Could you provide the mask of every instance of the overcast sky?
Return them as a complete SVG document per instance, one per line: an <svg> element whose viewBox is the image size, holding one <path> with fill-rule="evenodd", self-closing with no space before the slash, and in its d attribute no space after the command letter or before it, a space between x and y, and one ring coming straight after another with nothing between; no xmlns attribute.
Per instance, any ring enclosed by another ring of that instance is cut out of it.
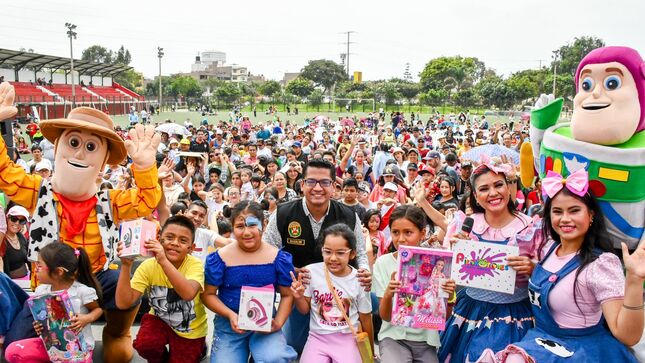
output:
<svg viewBox="0 0 645 363"><path fill-rule="evenodd" d="M158 74L157 46L164 47L162 74L188 72L198 52L213 49L227 52L227 62L246 66L254 74L262 74L271 79L281 79L284 72L298 72L308 60L325 58L340 62L340 54L346 51L344 31L353 31L350 60L351 71L362 71L364 80L402 77L407 62L415 80L427 61L435 57L457 55L477 57L499 73L506 74L522 69L538 67L541 59L544 65L551 60L553 50L579 36L588 35L600 37L609 45L627 45L639 50L645 57L645 1L637 0L598 1L594 0L492 0L358 1L354 0L198 1L136 1L24 0L11 2L2 0L0 48L33 48L36 52L69 57L69 43L64 22L77 24L78 38L74 41L75 57L80 58L82 49L97 44L116 50L123 44L132 54L132 66L150 79Z"/></svg>

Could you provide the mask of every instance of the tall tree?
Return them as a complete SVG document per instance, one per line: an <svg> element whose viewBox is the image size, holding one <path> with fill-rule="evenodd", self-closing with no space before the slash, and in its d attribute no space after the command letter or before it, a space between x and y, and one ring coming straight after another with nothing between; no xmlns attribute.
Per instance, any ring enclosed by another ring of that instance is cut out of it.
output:
<svg viewBox="0 0 645 363"><path fill-rule="evenodd" d="M312 106L317 108L319 111L319 107L322 103L324 99L324 94L319 89L315 89L309 96L308 98L309 102Z"/></svg>
<svg viewBox="0 0 645 363"><path fill-rule="evenodd" d="M242 93L240 88L235 84L231 82L223 82L216 88L214 93L218 100L222 101L226 104L232 104L236 102Z"/></svg>
<svg viewBox="0 0 645 363"><path fill-rule="evenodd" d="M551 70L553 70L553 66L557 63L557 73L568 74L573 75L583 57L592 50L601 47L605 46L605 42L602 39L591 36L575 37L572 43L568 43L555 50L556 60L551 65Z"/></svg>
<svg viewBox="0 0 645 363"><path fill-rule="evenodd" d="M334 61L321 59L322 60L311 60L301 71L300 76L313 82L317 86L323 87L326 93L337 83L347 78L344 67Z"/></svg>
<svg viewBox="0 0 645 363"><path fill-rule="evenodd" d="M423 91L427 91L431 89L445 89L445 84L447 79L454 81L454 90L457 92L464 88L472 86L478 82L484 74L486 69L485 64L474 57L467 57L456 56L452 57L439 57L428 62L420 74L420 83Z"/></svg>
<svg viewBox="0 0 645 363"><path fill-rule="evenodd" d="M400 95L404 98L411 104L414 99L416 98L420 91L420 87L419 84L408 80L395 80L395 84Z"/></svg>
<svg viewBox="0 0 645 363"><path fill-rule="evenodd" d="M280 94L282 88L279 82L272 80L271 80L264 83L260 86L259 90L261 94L274 100L276 96Z"/></svg>
<svg viewBox="0 0 645 363"><path fill-rule="evenodd" d="M90 47L83 50L81 57L82 60L90 61L100 63L113 63L114 52L102 46L98 45L94 45Z"/></svg>
<svg viewBox="0 0 645 363"><path fill-rule="evenodd" d="M387 106L393 104L402 97L398 90L397 83L392 81L381 81L376 85L375 89L375 93L376 97L384 101Z"/></svg>
<svg viewBox="0 0 645 363"><path fill-rule="evenodd" d="M116 51L116 56L114 60L115 63L123 64L125 65L129 65L131 61L131 55L129 51L130 50L125 49L123 45L121 45L121 46L117 52Z"/></svg>
<svg viewBox="0 0 645 363"><path fill-rule="evenodd" d="M198 96L202 93L202 89L197 81L193 78L189 76L171 76L172 80L170 84L171 94L176 96L191 97Z"/></svg>
<svg viewBox="0 0 645 363"><path fill-rule="evenodd" d="M128 70L114 76L114 81L129 89L141 94L145 91L143 84L144 77L142 73L136 72L133 68Z"/></svg>
<svg viewBox="0 0 645 363"><path fill-rule="evenodd" d="M557 64L557 70L558 80L560 75L566 76L571 83L562 87L558 86L560 81L556 80L556 95L564 97L566 99L573 99L575 92L573 85L573 77L578 65L584 56L592 50L606 45L602 39L591 36L583 36L581 37L576 37L572 43L568 43L562 46L558 49L554 51L556 58L551 64L551 73L553 73L554 68ZM562 80L568 83L567 79ZM550 78L552 83L553 77Z"/></svg>
<svg viewBox="0 0 645 363"><path fill-rule="evenodd" d="M301 98L305 98L313 92L314 88L310 80L299 77L288 83L286 87L286 91Z"/></svg>

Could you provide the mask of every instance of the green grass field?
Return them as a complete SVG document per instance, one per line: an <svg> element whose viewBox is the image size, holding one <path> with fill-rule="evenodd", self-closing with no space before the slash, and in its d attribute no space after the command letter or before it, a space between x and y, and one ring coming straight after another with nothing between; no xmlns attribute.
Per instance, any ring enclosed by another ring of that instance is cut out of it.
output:
<svg viewBox="0 0 645 363"><path fill-rule="evenodd" d="M229 121L229 112L226 110L219 110L215 116L201 116L200 112L188 111L185 109L180 109L175 112L163 112L153 117L153 122L161 123L168 119L176 123L183 124L188 118L194 126L198 126L203 119L207 119L210 124L216 124L220 121ZM293 114L289 115L285 112L278 111L277 115L283 122L287 121L298 124L303 124L305 119L309 118L313 118L319 115L324 115L329 117L334 120L340 117L342 118L355 115L360 118L368 115L368 112L354 112L350 113L344 112L328 112L321 107L321 112L310 111L308 112L301 112L297 115ZM263 122L274 119L274 115L268 115L264 112L261 112L258 107L257 117L253 118L253 112L249 110L244 109L242 113L251 117L251 121L255 124L259 122ZM121 126L128 126L128 115L120 115L112 117L115 123ZM496 118L487 117L490 122L505 122L509 119L500 117ZM430 116L430 113L421 113L421 119L425 123ZM406 111L405 114L408 118L411 113Z"/></svg>

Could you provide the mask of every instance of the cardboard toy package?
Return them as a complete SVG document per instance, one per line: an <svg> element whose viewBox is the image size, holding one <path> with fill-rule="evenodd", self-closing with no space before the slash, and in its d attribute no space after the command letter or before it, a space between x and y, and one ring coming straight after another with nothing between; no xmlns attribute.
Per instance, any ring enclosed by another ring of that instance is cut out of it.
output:
<svg viewBox="0 0 645 363"><path fill-rule="evenodd" d="M138 220L123 221L120 226L120 239L124 244L124 248L121 253L121 257L128 257L132 258L141 257L147 257L151 255L144 246L144 242L153 239L157 239L157 225L153 222L143 219L136 219Z"/></svg>
<svg viewBox="0 0 645 363"><path fill-rule="evenodd" d="M43 328L41 335L42 340L52 362L85 362L91 359L92 348L88 346L82 334L74 332L71 328L71 319L75 314L71 301L66 291L62 291L30 297L27 302L35 321L40 322Z"/></svg>
<svg viewBox="0 0 645 363"><path fill-rule="evenodd" d="M397 275L403 285L394 296L391 324L395 325L432 330L444 330L445 328L448 294L441 289L441 285L450 277L450 273L453 255L452 251L414 247L399 246L399 265Z"/></svg>
<svg viewBox="0 0 645 363"><path fill-rule="evenodd" d="M238 326L240 329L247 330L267 332L271 331L275 293L273 285L268 285L263 287L255 287L243 286L241 289L240 302L238 318Z"/></svg>
<svg viewBox="0 0 645 363"><path fill-rule="evenodd" d="M499 244L468 240L459 240L453 247L455 258L453 262L451 274L457 285L482 289L510 294L513 294L515 289L516 271L508 265L507 256L519 256L519 247L517 246Z"/></svg>

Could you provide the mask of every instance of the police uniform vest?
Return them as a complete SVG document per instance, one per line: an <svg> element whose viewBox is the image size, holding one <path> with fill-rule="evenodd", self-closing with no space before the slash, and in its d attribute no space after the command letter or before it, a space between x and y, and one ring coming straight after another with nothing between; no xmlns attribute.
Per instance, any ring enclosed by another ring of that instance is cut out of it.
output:
<svg viewBox="0 0 645 363"><path fill-rule="evenodd" d="M297 199L278 206L276 217L277 227L282 239L282 245L284 250L290 253L293 257L293 262L294 266L300 268L312 263L323 262L320 245L314 237L313 231L308 217L305 213L302 199ZM326 228L338 223L343 223L350 227L354 231L356 220L356 213L350 208L331 199L328 213L325 217L322 225L321 232Z"/></svg>

